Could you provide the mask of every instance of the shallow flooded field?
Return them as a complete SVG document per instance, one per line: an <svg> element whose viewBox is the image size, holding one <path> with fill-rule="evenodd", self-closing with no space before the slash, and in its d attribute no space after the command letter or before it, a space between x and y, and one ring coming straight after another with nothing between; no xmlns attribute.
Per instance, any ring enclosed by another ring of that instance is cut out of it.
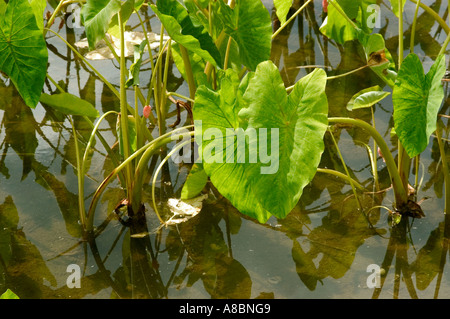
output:
<svg viewBox="0 0 450 319"><path fill-rule="evenodd" d="M341 178L319 171L307 186L294 209L283 219L273 216L264 224L241 213L209 183L207 197L199 214L183 223L162 227L153 207L151 177L143 184L145 219L136 230L120 222L113 210L126 195L117 178L104 191L95 213L95 236L85 241L78 212L78 188L75 140L86 141L92 129L84 118L74 116L75 136L68 118L40 103L34 110L26 105L8 77L0 74L0 293L10 288L21 298L245 298L447 298L450 294L450 282L448 259L450 219L444 212L446 194L442 161L438 143L434 132L416 167L414 163L409 182L419 190L415 194L426 218L403 218L395 227L391 213L395 199L386 165L382 157L377 156L378 185L374 186L372 169L366 146L374 143L369 135L356 127L343 124L331 124L324 136L325 149L318 167L345 172L342 156L351 177L367 189L355 196L352 187ZM311 71L311 66L323 68L330 77L357 69L365 64L361 47L356 41L339 44L325 37L319 30L325 16L321 0L314 0L272 41L271 60L278 67L285 86L289 87ZM119 100L105 83L53 33L47 32L46 39L49 54L48 71L59 87L93 104L101 115L109 111L120 111ZM353 116L371 123L373 117L369 108L347 111L347 102L360 90L377 85L391 91L371 69L367 68L344 77L328 80L326 90L330 117ZM419 9L417 21L414 48L427 73L436 58L446 37L445 30L426 12ZM157 206L162 213L168 214L167 200L179 197L191 165L175 163L169 160L156 180ZM84 180L85 203L88 207L98 186L115 167L102 143L95 141ZM381 20L373 32L381 34L395 61L398 54L398 22L387 1L379 1ZM397 144L392 134L392 94L372 107L377 128L396 157ZM52 28L73 45L87 36L83 27L75 23L76 6L65 16L66 20L57 17ZM114 59L89 61L118 91L120 86L119 65ZM188 96L189 88L174 63L169 61L168 91ZM448 154L449 89L443 81L445 97L439 115L444 127L440 133ZM416 4L407 0L404 16L405 57L408 52ZM117 142L116 116L108 116L99 128L109 146ZM148 30L159 34L162 26L150 7L142 6L140 13ZM447 20L447 1L421 1ZM149 63L142 66L141 77L142 87L146 88L152 75ZM166 118L167 130L177 119L177 109L172 103ZM277 21L272 1L263 0L276 28ZM139 19L133 18L127 23L131 31L140 31ZM56 92L56 85L47 79L43 91L49 94ZM156 156L150 161L149 172L157 168L162 158ZM303 0L295 0L290 15L303 5ZM189 123L188 113L181 111L181 125ZM134 106L134 90L129 87L127 99ZM79 270L82 280L76 283L71 276ZM154 137L159 136L158 128L153 126ZM84 55L88 50L78 49Z"/></svg>

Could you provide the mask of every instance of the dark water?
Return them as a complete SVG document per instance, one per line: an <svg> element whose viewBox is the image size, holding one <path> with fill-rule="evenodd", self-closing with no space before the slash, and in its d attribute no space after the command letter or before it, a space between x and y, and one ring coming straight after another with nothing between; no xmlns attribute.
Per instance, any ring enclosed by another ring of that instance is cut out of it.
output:
<svg viewBox="0 0 450 319"><path fill-rule="evenodd" d="M358 196L364 211L360 211L350 186L335 177L319 173L305 190L297 206L284 220L271 219L263 225L242 215L224 199L211 194L202 211L188 222L158 230L159 222L152 209L150 185L144 189L148 235L141 238L130 237L130 230L113 217L112 210L125 195L118 183L112 183L103 196L96 212L97 237L89 241L82 240L77 207L77 185L74 140L69 121L39 104L35 110L26 107L8 79L0 77L0 293L9 288L22 298L350 298L445 298L449 297L448 242L450 227L448 216L444 214L444 190L441 158L434 134L420 159L418 200L426 197L421 206L427 218L405 220L395 228L391 226L387 208L392 210L393 194L390 189L378 194L369 193ZM330 75L343 73L364 65L361 50L355 42L340 46L323 38L318 29L322 22L321 1L317 0L273 42L272 59L279 67L287 87L311 70L298 67L308 65L327 66ZM119 109L118 99L81 60L76 58L58 38L48 35L49 73L66 90L93 103L100 112ZM353 178L371 190L373 178L365 144L372 145L369 136L356 128L340 126L331 128ZM350 97L361 89L381 83L373 72L366 70L329 82L327 89L331 116L352 116L371 121L370 111L363 110L349 114L345 107ZM415 49L428 71L446 36L430 16L419 10ZM114 167L100 143L96 143L85 184L86 206L90 203L92 193ZM158 182L157 187L162 204L170 197L179 197L188 170L186 166L179 167L171 163ZM397 20L386 4L381 4L381 28L375 30L385 36L387 48L397 58ZM390 141L392 99L387 98L374 107L377 129ZM344 171L330 133L324 137L327 145L320 166ZM91 62L115 87L119 85L118 64L108 60ZM111 115L100 129L111 146L116 141L115 120ZM69 265L79 265L82 275L80 288L68 288ZM170 90L187 95L189 91L175 68L170 79ZM83 29L64 27L59 31L72 44L84 37ZM408 1L405 16L405 43L409 44L411 24L415 5ZM389 179L383 160L377 159L380 190L389 188ZM75 118L80 141L89 136L90 128L81 118ZM440 1L422 1L445 17L448 3ZM381 268L380 289L371 285L371 267ZM144 10L142 15L149 18L148 28L159 33L158 20ZM444 117L443 138L448 141L448 122ZM440 113L448 115L448 93ZM55 86L47 82L46 92L55 92ZM168 125L176 120L173 106ZM141 78L150 79L150 71L145 71ZM272 11L272 2L264 0L266 7ZM389 145L396 154L396 142ZM413 186L416 178L412 174L410 182ZM302 2L294 1L297 9ZM131 91L129 102L134 103Z"/></svg>

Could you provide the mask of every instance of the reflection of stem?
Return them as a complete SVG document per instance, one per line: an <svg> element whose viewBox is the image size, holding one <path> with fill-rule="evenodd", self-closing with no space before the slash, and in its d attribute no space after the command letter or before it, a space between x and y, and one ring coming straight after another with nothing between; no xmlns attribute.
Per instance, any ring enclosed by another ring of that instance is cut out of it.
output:
<svg viewBox="0 0 450 319"><path fill-rule="evenodd" d="M450 32L450 28L446 23L439 15L438 13L437 13L432 9L428 6L423 3L420 2L419 4L422 9L423 9L434 18L445 31L448 34ZM419 2L416 0L409 0L416 4Z"/></svg>
<svg viewBox="0 0 450 319"><path fill-rule="evenodd" d="M439 147L439 149L441 157L443 173L444 177L445 189L445 208L444 213L449 214L450 212L450 198L449 200L450 194L450 173L449 169L445 150L444 145L441 138L441 130L443 126L442 122L438 121L437 126L438 126L436 130L436 135Z"/></svg>

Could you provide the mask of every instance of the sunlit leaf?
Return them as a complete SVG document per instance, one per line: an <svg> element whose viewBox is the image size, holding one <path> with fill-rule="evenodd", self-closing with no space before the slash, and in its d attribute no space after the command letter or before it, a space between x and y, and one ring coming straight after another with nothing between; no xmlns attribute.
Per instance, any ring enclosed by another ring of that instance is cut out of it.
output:
<svg viewBox="0 0 450 319"><path fill-rule="evenodd" d="M304 188L314 176L323 151L323 135L327 126L328 105L325 93L326 75L324 71L317 69L297 82L291 94L288 96L279 72L272 62L267 61L260 64L255 73L250 74L239 83L231 71L221 80L221 91L215 92L203 86L198 88L194 106L194 119L202 121L201 125L196 121L196 134L202 133L203 139L201 143L203 166L213 185L241 212L264 222L272 215L283 219L298 202ZM228 129L249 132L244 154L238 151L240 147L236 142L237 137L232 135ZM206 137L209 129L221 134L213 139ZM259 147L260 159L251 159L250 155ZM271 158L260 158L264 151ZM227 144L230 138L234 138L235 144Z"/></svg>

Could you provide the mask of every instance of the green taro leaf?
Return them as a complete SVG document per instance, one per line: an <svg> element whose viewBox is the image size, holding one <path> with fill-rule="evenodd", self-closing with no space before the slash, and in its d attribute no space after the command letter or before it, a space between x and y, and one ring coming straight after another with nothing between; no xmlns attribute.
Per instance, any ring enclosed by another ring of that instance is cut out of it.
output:
<svg viewBox="0 0 450 319"><path fill-rule="evenodd" d="M50 95L45 93L43 93L40 98L40 102L49 106L55 109L64 114L73 115L86 116L94 118L98 117L99 113L92 104L72 94L68 93L62 93Z"/></svg>
<svg viewBox="0 0 450 319"><path fill-rule="evenodd" d="M281 24L283 24L286 22L286 18L292 5L292 0L274 0L273 2L276 9L276 14Z"/></svg>
<svg viewBox="0 0 450 319"><path fill-rule="evenodd" d="M43 30L44 24L44 11L47 5L46 0L28 0L33 10L33 12L35 16L38 27L42 30Z"/></svg>
<svg viewBox="0 0 450 319"><path fill-rule="evenodd" d="M117 0L87 0L86 4L82 8L81 14L85 28L90 50L94 50L97 42L103 39L111 21L113 16L117 14L121 9L121 1Z"/></svg>
<svg viewBox="0 0 450 319"><path fill-rule="evenodd" d="M37 105L44 83L46 75L48 56L46 45L42 32L36 24L36 19L31 6L28 1L14 0L10 0L6 7L0 7L0 70L9 76L27 105L33 108Z"/></svg>
<svg viewBox="0 0 450 319"><path fill-rule="evenodd" d="M419 154L427 147L431 134L436 128L437 115L444 97L444 93L441 81L446 71L444 55L440 55L436 60L429 72L425 76L422 64L418 56L414 54L409 54L403 61L396 80L393 92L394 120L394 125L396 133L406 151L411 158Z"/></svg>
<svg viewBox="0 0 450 319"><path fill-rule="evenodd" d="M253 71L259 63L270 59L272 36L272 27L270 14L260 0L237 0L234 8L232 9L222 1L217 1L214 8L217 12L217 15L223 23L225 32L235 40L239 49L239 53L242 62L248 69Z"/></svg>
<svg viewBox="0 0 450 319"><path fill-rule="evenodd" d="M195 163L192 167L190 172L187 177L186 181L182 189L181 195L181 199L190 199L195 197L200 194L203 189L206 185L208 180L208 177L200 163Z"/></svg>
<svg viewBox="0 0 450 319"><path fill-rule="evenodd" d="M350 111L355 109L364 108L370 107L379 102L389 95L391 93L383 91L380 86L375 86L362 90L354 95L348 103L346 108Z"/></svg>
<svg viewBox="0 0 450 319"><path fill-rule="evenodd" d="M4 293L0 295L0 299L19 299L19 297L13 292L9 289L7 289Z"/></svg>
<svg viewBox="0 0 450 319"><path fill-rule="evenodd" d="M272 215L283 219L298 202L304 188L314 177L324 148L323 137L327 127L328 102L325 93L326 75L323 70L317 69L297 82L289 96L286 91L278 69L270 60L259 64L255 73L249 73L240 83L235 73L228 69L221 81L221 91L215 92L203 86L199 87L195 98L194 111L196 138L202 153L203 166L212 183L240 212L264 222ZM246 135L245 152L241 151L238 134L233 133L233 129Z"/></svg>
<svg viewBox="0 0 450 319"><path fill-rule="evenodd" d="M200 56L202 58L216 66L222 66L222 59L220 54L212 39L205 28L200 25L195 25L191 19L186 9L176 0L159 0L156 5L149 5L159 18L168 34L174 41Z"/></svg>
<svg viewBox="0 0 450 319"><path fill-rule="evenodd" d="M404 7L407 0L390 0L391 6L391 8L394 14L398 17L399 17L399 2L402 1L402 6L401 11L403 14Z"/></svg>

